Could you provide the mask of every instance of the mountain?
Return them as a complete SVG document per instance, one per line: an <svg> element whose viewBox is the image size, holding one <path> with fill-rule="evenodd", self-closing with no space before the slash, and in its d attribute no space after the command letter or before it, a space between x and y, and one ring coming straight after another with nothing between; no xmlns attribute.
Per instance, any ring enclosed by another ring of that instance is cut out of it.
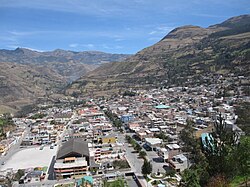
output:
<svg viewBox="0 0 250 187"><path fill-rule="evenodd" d="M50 52L40 52L22 48L18 48L14 50L0 50L0 114L1 112L1 108L5 108L9 106L18 110L20 106L32 103L39 97L46 97L51 94L56 93L63 89L69 82L73 81L104 63L115 61L120 62L130 55L116 54L112 54L95 51L75 52L58 49Z"/></svg>
<svg viewBox="0 0 250 187"><path fill-rule="evenodd" d="M64 77L66 80L71 81L75 80L91 70L95 69L95 68L104 63L111 62L119 62L124 60L130 55L120 54L112 54L96 51L87 51L79 52L69 51L58 49L53 51L45 52L40 52L27 49L23 48L18 48L14 50L0 50L0 62L9 62L21 64L29 64L48 68L53 70Z"/></svg>
<svg viewBox="0 0 250 187"><path fill-rule="evenodd" d="M67 83L66 79L63 76L59 75L52 70L44 67L35 66L22 64L1 62L0 65L0 113L6 106L19 110L19 106L24 106L28 104L32 104L38 97L44 97L50 94L57 92L62 89L62 86L65 86Z"/></svg>
<svg viewBox="0 0 250 187"><path fill-rule="evenodd" d="M190 25L177 28L168 33L163 39L154 45L144 49L121 63L111 63L105 64L72 83L66 90L66 94L79 93L91 93L104 94L130 88L151 87L177 85L196 84L200 83L208 77L211 77L216 74L222 74L226 75L230 73L241 75L249 76L250 72L250 15L243 15L228 19L222 23L205 28Z"/></svg>

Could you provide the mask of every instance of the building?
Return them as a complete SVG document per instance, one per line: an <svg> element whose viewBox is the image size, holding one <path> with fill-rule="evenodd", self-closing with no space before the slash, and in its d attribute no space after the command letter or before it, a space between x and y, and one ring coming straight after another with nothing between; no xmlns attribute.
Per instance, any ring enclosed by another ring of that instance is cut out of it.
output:
<svg viewBox="0 0 250 187"><path fill-rule="evenodd" d="M167 161L169 157L169 153L167 149L165 148L160 148L158 151L158 155L164 159L164 161Z"/></svg>
<svg viewBox="0 0 250 187"><path fill-rule="evenodd" d="M145 144L151 148L154 149L156 149L158 146L159 148L162 143L162 140L158 138L145 138Z"/></svg>
<svg viewBox="0 0 250 187"><path fill-rule="evenodd" d="M168 161L172 159L172 157L174 157L176 155L180 154L181 150L179 145L177 144L168 144L167 143L166 148L160 148L158 151L158 155L164 159L164 161Z"/></svg>
<svg viewBox="0 0 250 187"><path fill-rule="evenodd" d="M170 160L169 161L169 166L173 168L176 172L181 172L188 168L188 159L182 154L178 154L180 155L172 156L174 157Z"/></svg>
<svg viewBox="0 0 250 187"><path fill-rule="evenodd" d="M55 174L57 179L68 178L78 178L83 176L87 173L89 166L89 153L88 142L84 141L81 139L70 139L69 141L65 142L59 150L57 154L56 161L54 168Z"/></svg>
<svg viewBox="0 0 250 187"><path fill-rule="evenodd" d="M122 115L121 117L121 121L125 123L127 123L134 120L134 116L132 115Z"/></svg>

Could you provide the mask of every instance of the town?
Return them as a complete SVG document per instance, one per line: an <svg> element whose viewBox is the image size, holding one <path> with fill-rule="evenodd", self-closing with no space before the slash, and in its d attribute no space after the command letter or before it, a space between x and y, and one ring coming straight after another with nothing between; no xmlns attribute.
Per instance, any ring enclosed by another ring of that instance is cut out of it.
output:
<svg viewBox="0 0 250 187"><path fill-rule="evenodd" d="M193 165L192 154L183 150L184 144L181 134L189 125L193 130L193 134L197 141L204 139L214 128L214 123L219 113L223 117L228 128L232 130L240 136L246 134L236 123L238 117L235 111L235 104L249 101L249 97L245 96L240 87L233 93L224 97L217 94L221 92L219 84L208 86L201 85L194 87L175 87L145 90L130 90L121 95L112 96L108 98L101 97L97 98L73 98L61 99L59 104L48 102L40 105L38 110L19 118L12 118L15 125L14 130L6 132L6 137L0 141L1 160L1 181L6 184L10 183L15 186L106 186L113 183L117 186L141 186L155 186L162 187L177 186L182 180L181 172ZM225 78L221 78L217 81L224 86L230 82ZM246 80L243 76L233 78L239 81Z"/></svg>

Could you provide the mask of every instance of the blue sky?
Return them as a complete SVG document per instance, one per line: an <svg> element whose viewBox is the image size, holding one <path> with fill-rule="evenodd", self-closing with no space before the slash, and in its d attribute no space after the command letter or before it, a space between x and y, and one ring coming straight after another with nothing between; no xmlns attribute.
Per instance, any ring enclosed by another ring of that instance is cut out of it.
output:
<svg viewBox="0 0 250 187"><path fill-rule="evenodd" d="M169 32L176 27L186 25L196 25L204 27L221 22L233 16L241 15L250 13L250 0L87 0L0 0L0 49L14 49L17 47L23 47L43 51L53 50L58 48L67 50L78 51L95 50L114 53L127 53L132 54L157 42Z"/></svg>

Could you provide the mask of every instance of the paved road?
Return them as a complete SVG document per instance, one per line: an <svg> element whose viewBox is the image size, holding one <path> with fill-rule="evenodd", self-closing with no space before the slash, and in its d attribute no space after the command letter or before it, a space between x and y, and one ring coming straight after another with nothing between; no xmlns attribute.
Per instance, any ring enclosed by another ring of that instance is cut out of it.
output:
<svg viewBox="0 0 250 187"><path fill-rule="evenodd" d="M152 167L153 172L158 172L158 169L161 172L165 172L163 166L166 165L168 164L164 162L161 157L158 156L157 152L153 151L149 151L145 150L142 146L142 150L146 152L147 154L147 159L151 161ZM143 164L143 160L136 157L134 156L139 154L130 153L134 150L132 147L128 147L128 145L129 144L125 143L125 149L130 151L128 151L126 152L129 160L132 160L132 163L136 166L136 170L142 169L141 168L140 164L141 165ZM132 137L135 134L133 133L127 133L125 134L119 134L118 139L120 141L125 142L125 138L124 138L126 134ZM141 146L143 145L142 143Z"/></svg>
<svg viewBox="0 0 250 187"><path fill-rule="evenodd" d="M132 176L128 176L127 178L126 176L126 180L129 187L138 187L138 186L133 177Z"/></svg>
<svg viewBox="0 0 250 187"><path fill-rule="evenodd" d="M59 181L55 180L47 180L40 182L29 183L21 184L15 183L11 186L16 187L52 187L56 184L58 183L62 184L64 183L75 182L75 180L71 179L67 179Z"/></svg>
<svg viewBox="0 0 250 187"><path fill-rule="evenodd" d="M143 164L143 159L139 159L138 157L138 153L134 153L134 151L133 147L130 147L128 143L125 142L125 136L126 134L122 133L124 134L119 133L117 137L119 142L124 143L124 147L126 151L126 158L129 163L131 167L131 169L135 174L142 185L150 187L152 185L147 184L147 182L143 176L141 172L141 168Z"/></svg>

